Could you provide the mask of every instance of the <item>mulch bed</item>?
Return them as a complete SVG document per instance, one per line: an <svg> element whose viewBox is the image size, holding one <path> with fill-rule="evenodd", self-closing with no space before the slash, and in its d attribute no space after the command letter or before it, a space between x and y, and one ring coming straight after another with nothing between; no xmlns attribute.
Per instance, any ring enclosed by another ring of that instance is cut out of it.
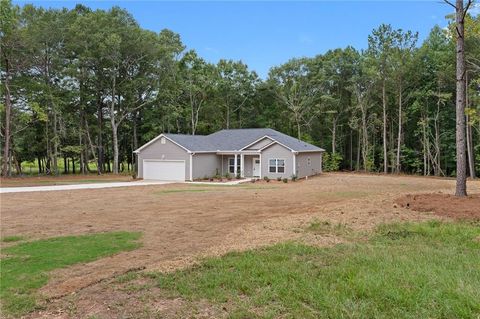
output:
<svg viewBox="0 0 480 319"><path fill-rule="evenodd" d="M433 212L437 215L457 219L467 219L480 220L480 194L476 194L465 197L457 197L453 195L436 193L430 194L419 194L413 195L409 194L401 197L396 200L396 203L402 207L423 212Z"/></svg>

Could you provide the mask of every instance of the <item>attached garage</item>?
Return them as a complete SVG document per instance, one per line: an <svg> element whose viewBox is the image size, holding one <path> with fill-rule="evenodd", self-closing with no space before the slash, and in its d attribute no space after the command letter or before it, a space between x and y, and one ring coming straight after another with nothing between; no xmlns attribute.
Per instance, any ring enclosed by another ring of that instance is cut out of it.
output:
<svg viewBox="0 0 480 319"><path fill-rule="evenodd" d="M185 181L185 161L181 160L152 160L144 159L143 162L143 179L148 180L155 180L178 181Z"/></svg>

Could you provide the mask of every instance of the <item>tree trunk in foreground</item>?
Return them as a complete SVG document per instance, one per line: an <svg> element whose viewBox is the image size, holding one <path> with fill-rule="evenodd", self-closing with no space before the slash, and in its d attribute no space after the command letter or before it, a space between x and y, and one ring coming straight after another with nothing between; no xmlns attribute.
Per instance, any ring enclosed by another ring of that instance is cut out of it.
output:
<svg viewBox="0 0 480 319"><path fill-rule="evenodd" d="M464 9L463 0L456 0L456 29L457 33L456 44L456 189L455 196L467 196L466 173L466 157L465 134L465 98L466 94L465 71L464 31L464 17L465 13Z"/></svg>

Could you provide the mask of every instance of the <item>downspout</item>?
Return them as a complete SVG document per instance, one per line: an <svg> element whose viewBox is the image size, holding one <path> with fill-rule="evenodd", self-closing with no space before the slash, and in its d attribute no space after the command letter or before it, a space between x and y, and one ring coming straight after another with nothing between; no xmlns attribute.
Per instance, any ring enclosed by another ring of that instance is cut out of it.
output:
<svg viewBox="0 0 480 319"><path fill-rule="evenodd" d="M189 166L190 172L189 172L190 181L193 182L193 155L195 155L195 153L190 152L190 164Z"/></svg>

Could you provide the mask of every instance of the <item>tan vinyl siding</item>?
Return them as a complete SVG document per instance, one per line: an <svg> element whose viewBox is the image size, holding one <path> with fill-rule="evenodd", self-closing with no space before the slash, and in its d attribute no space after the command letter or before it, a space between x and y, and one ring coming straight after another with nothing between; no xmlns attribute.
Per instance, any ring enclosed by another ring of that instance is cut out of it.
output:
<svg viewBox="0 0 480 319"><path fill-rule="evenodd" d="M315 175L322 172L322 152L306 152L304 153L300 153L296 155L297 177L300 178L307 176Z"/></svg>
<svg viewBox="0 0 480 319"><path fill-rule="evenodd" d="M185 150L179 146L167 139L165 139L165 144L161 144L161 139L159 139L154 142L143 149L138 153L138 168L137 175L139 178L143 178L143 160L147 159L166 160L185 160L185 176L188 181L190 178L190 154Z"/></svg>
<svg viewBox="0 0 480 319"><path fill-rule="evenodd" d="M219 156L214 153L197 153L192 156L193 165L192 169L193 175L193 179L197 179L207 177L212 177L217 174L221 174L221 156Z"/></svg>
<svg viewBox="0 0 480 319"><path fill-rule="evenodd" d="M294 154L290 150L279 144L273 144L262 151L261 158L261 169L262 177L267 176L272 179L274 179L278 177L283 178L290 178L293 174L293 158ZM285 173L269 173L269 159L283 159L285 162Z"/></svg>
<svg viewBox="0 0 480 319"><path fill-rule="evenodd" d="M250 146L246 149L244 150L258 150L266 146L272 142L272 139L265 137L256 143Z"/></svg>

